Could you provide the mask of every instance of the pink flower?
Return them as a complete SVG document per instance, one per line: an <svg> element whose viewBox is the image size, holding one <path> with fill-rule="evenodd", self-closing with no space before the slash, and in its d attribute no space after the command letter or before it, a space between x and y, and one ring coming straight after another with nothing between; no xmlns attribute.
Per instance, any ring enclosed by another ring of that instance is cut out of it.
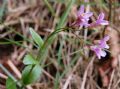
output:
<svg viewBox="0 0 120 89"><path fill-rule="evenodd" d="M102 58L100 57L105 57L106 56L106 52L101 48L100 49L99 45L93 45L95 46L91 46L91 50L93 50L97 56L99 60L100 59Z"/></svg>
<svg viewBox="0 0 120 89"><path fill-rule="evenodd" d="M102 40L99 41L99 44L100 48L104 48L109 49L109 45L108 47L107 42L108 41L110 37L109 36L105 36Z"/></svg>
<svg viewBox="0 0 120 89"><path fill-rule="evenodd" d="M104 20L105 15L103 14L105 13L100 13L100 14L97 19L96 22L91 24L90 27L92 27L102 25L108 25L110 23L106 20Z"/></svg>
<svg viewBox="0 0 120 89"><path fill-rule="evenodd" d="M94 51L98 58L99 59L101 59L101 57L105 57L106 55L106 51L105 53L104 49L109 49L109 45L108 47L107 42L109 40L109 36L105 36L102 40L99 41L98 45L95 45L90 47L92 51L93 50Z"/></svg>
<svg viewBox="0 0 120 89"><path fill-rule="evenodd" d="M84 27L82 26L88 27L90 25L88 24L89 18L94 14L91 12L84 12L84 5L82 5L78 11L77 14L77 20L71 25L79 26Z"/></svg>

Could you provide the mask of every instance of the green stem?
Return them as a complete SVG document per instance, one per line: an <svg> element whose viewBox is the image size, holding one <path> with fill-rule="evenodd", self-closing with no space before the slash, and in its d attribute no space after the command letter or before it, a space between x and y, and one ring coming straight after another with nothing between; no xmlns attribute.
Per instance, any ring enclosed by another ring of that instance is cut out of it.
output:
<svg viewBox="0 0 120 89"><path fill-rule="evenodd" d="M36 60L39 60L40 65L42 63L43 65L42 60L43 58L44 60L44 56L43 56L45 53L45 51L46 53L49 47L49 44L51 44L51 39L55 38L56 34L62 31L69 30L71 30L71 28L67 27L66 28L62 28L58 29L49 35L47 39L45 41L43 45L39 50ZM62 30L61 31L61 29L62 29Z"/></svg>

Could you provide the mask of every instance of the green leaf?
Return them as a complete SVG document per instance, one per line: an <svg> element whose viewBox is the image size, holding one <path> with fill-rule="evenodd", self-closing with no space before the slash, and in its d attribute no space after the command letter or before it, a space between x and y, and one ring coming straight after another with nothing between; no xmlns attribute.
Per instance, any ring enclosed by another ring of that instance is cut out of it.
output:
<svg viewBox="0 0 120 89"><path fill-rule="evenodd" d="M25 68L22 73L22 81L24 85L27 85L33 83L39 79L42 72L42 70L40 66L41 65L36 64L38 65L32 66L34 65L29 65L26 67Z"/></svg>
<svg viewBox="0 0 120 89"><path fill-rule="evenodd" d="M6 83L6 89L17 89L16 87L16 83L12 80L14 79L12 79L9 77L8 76Z"/></svg>
<svg viewBox="0 0 120 89"><path fill-rule="evenodd" d="M33 29L34 28L29 28L31 34L33 39L38 46L41 47L43 44L44 43L42 39Z"/></svg>
<svg viewBox="0 0 120 89"><path fill-rule="evenodd" d="M37 60L36 60L31 56L33 55L27 54L24 58L23 62L25 65L36 64L38 63Z"/></svg>

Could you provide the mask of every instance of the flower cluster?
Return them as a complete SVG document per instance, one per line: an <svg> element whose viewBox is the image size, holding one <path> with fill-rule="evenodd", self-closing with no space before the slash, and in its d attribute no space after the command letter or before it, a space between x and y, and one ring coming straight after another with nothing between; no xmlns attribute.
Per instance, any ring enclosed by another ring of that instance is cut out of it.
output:
<svg viewBox="0 0 120 89"><path fill-rule="evenodd" d="M108 25L108 21L104 20L104 15L105 17L104 13L100 13L96 21L92 23L88 23L88 22L90 19L90 17L94 14L91 12L85 12L84 7L84 5L82 5L78 11L77 14L77 19L73 24L73 25L83 27L83 26L88 27L93 27L101 25Z"/></svg>
<svg viewBox="0 0 120 89"><path fill-rule="evenodd" d="M77 19L76 20L72 25L81 27L85 26L83 27L95 27L101 25L108 25L109 24L108 21L104 20L105 15L103 14L105 13L100 13L96 21L91 23L89 23L90 17L94 14L91 12L85 12L84 7L84 5L82 5L78 11L77 14ZM91 50L93 50L99 59L101 59L101 57L105 57L106 55L106 51L105 53L104 49L109 49L109 45L108 47L107 42L109 40L109 36L105 36L102 40L99 41L97 45L90 46Z"/></svg>

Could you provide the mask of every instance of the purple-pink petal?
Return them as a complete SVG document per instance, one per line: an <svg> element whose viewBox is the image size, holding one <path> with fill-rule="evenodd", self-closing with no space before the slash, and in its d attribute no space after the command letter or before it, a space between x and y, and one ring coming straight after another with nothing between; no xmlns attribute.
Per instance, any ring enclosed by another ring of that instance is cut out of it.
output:
<svg viewBox="0 0 120 89"><path fill-rule="evenodd" d="M108 49L110 47L107 45L107 41L108 41L110 37L109 36L105 36L104 38L100 40L99 45L99 47Z"/></svg>
<svg viewBox="0 0 120 89"><path fill-rule="evenodd" d="M100 21L99 20L98 24L103 25L108 25L109 24L108 21L104 20Z"/></svg>
<svg viewBox="0 0 120 89"><path fill-rule="evenodd" d="M108 41L110 38L107 34L103 39L104 41Z"/></svg>
<svg viewBox="0 0 120 89"><path fill-rule="evenodd" d="M98 17L99 20L103 20L105 15L103 14L105 13L100 13Z"/></svg>
<svg viewBox="0 0 120 89"><path fill-rule="evenodd" d="M106 43L110 38L108 35L106 36L102 39L100 40L99 44Z"/></svg>
<svg viewBox="0 0 120 89"><path fill-rule="evenodd" d="M84 13L84 5L81 5L81 6L78 11L77 14L78 17L82 14Z"/></svg>
<svg viewBox="0 0 120 89"><path fill-rule="evenodd" d="M100 54L103 58L104 57L106 56L106 52L102 50L100 50Z"/></svg>
<svg viewBox="0 0 120 89"><path fill-rule="evenodd" d="M105 49L103 48L109 49L109 47L106 42L102 42L104 43L100 43L99 46L99 47Z"/></svg>
<svg viewBox="0 0 120 89"><path fill-rule="evenodd" d="M92 12L88 12L83 14L85 15L83 17L88 19L88 18L92 16L94 14Z"/></svg>
<svg viewBox="0 0 120 89"><path fill-rule="evenodd" d="M101 53L101 48L100 48L96 45L92 46L91 45L91 50L93 50L97 56L99 60L101 58L101 54L100 51Z"/></svg>

